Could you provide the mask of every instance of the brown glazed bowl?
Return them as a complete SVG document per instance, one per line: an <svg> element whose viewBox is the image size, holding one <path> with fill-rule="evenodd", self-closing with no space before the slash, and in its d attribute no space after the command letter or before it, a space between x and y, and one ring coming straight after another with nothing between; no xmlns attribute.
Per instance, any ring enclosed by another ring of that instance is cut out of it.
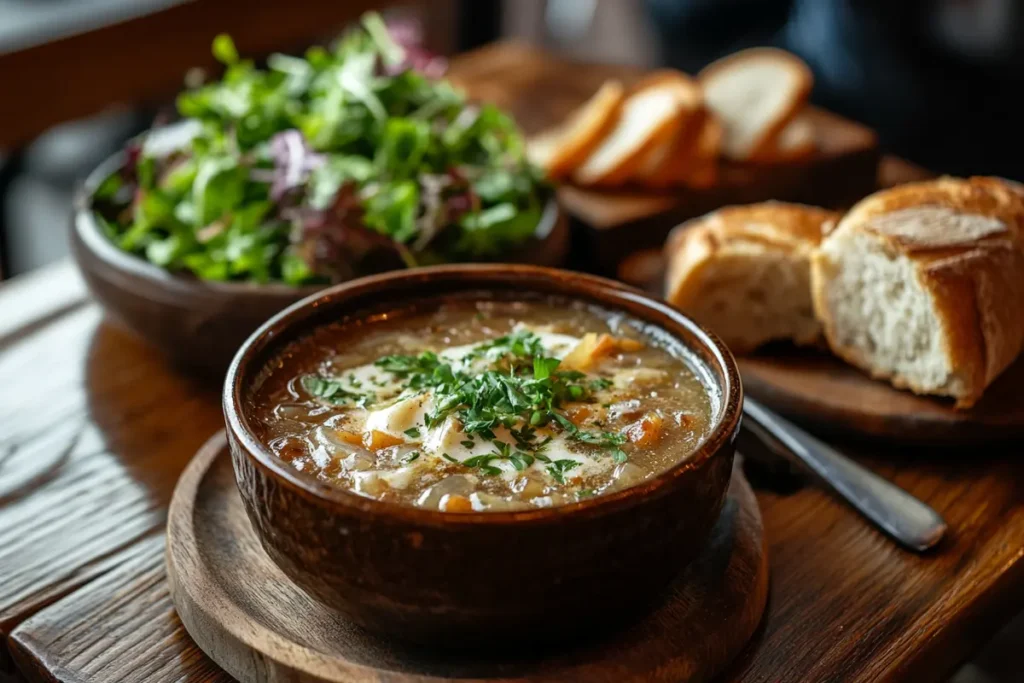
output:
<svg viewBox="0 0 1024 683"><path fill-rule="evenodd" d="M724 503L741 416L742 388L734 360L724 345L679 312L637 290L594 276L531 266L477 264L428 268L373 276L328 289L293 306L266 323L243 345L228 371L222 400L238 488L251 522L268 555L308 594L368 629L405 640L453 646L500 644L507 640L561 638L604 627L649 605L704 545ZM255 437L247 413L255 391L282 347L327 322L355 320L423 300L425 306L449 296L466 294L487 298L556 295L622 312L672 335L690 352L688 362L704 380L715 404L711 433L696 453L671 469L629 489L559 507L515 512L443 513L374 500L325 484L281 461Z"/></svg>
<svg viewBox="0 0 1024 683"><path fill-rule="evenodd" d="M113 318L163 351L179 366L213 376L219 381L239 346L260 324L289 305L323 288L321 284L297 288L279 283L265 284L203 281L188 274L174 273L120 249L108 239L96 217L93 196L104 180L125 166L127 156L122 152L108 159L89 175L76 195L71 221L71 243L73 255L91 291ZM561 265L568 253L569 231L567 217L553 198L543 213L534 238L521 247L504 254L506 260L552 266ZM173 148L188 139L188 130L178 123L150 134L159 146Z"/></svg>

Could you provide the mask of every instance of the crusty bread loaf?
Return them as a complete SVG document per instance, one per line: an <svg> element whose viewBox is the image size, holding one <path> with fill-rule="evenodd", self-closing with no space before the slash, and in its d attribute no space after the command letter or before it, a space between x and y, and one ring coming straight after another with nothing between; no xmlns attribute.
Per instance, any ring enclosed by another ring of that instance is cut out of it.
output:
<svg viewBox="0 0 1024 683"><path fill-rule="evenodd" d="M755 158L765 150L805 105L813 84L813 77L809 69L798 57L780 50L769 48L753 48L736 53L716 61L700 72L698 79L704 91L705 103L720 119L725 129L723 150L726 157L738 161L745 161Z"/></svg>
<svg viewBox="0 0 1024 683"><path fill-rule="evenodd" d="M625 89L619 81L606 81L595 94L560 125L531 138L527 147L527 155L533 163L543 169L550 178L560 178L569 174L588 157L614 124L625 96Z"/></svg>
<svg viewBox="0 0 1024 683"><path fill-rule="evenodd" d="M573 174L574 181L582 185L618 185L632 177L651 149L673 138L683 123L684 104L690 96L690 86L682 79L665 78L663 74L657 72L639 84L629 93L622 105L615 123Z"/></svg>
<svg viewBox="0 0 1024 683"><path fill-rule="evenodd" d="M820 338L820 327L813 314L810 295L810 258L823 233L839 217L834 212L802 205L767 202L753 205L728 207L683 224L674 230L666 245L666 296L668 301L719 335L735 353L746 353L769 341L788 338L798 344L813 344Z"/></svg>
<svg viewBox="0 0 1024 683"><path fill-rule="evenodd" d="M890 380L894 386L925 394L952 396L960 409L973 405L991 383L1024 349L1024 195L1019 186L996 178L942 179L877 192L855 205L823 242L812 263L812 288L815 311L822 324L828 343L836 354L876 377Z"/></svg>

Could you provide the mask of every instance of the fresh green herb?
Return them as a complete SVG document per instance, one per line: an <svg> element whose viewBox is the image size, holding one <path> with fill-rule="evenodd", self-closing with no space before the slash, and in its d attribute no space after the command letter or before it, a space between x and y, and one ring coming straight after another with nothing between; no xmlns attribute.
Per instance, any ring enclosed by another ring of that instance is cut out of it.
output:
<svg viewBox="0 0 1024 683"><path fill-rule="evenodd" d="M617 459L625 455L619 447L626 440L618 433L580 429L560 411L565 403L589 400L593 393L593 381L579 371L558 371L559 360L546 357L540 338L533 332L522 330L477 346L466 356L470 363L483 358L490 362L489 369L471 373L464 364L454 368L431 351L415 355L391 355L376 361L377 367L405 381L410 392L432 391L434 395L434 410L425 417L428 428L437 425L450 415L457 417L467 435L477 435L492 441L500 459L513 460L509 444L495 440L494 430L501 427L509 430L519 451L536 457L550 441L550 435L538 443L535 428L552 422L576 441L608 450ZM474 444L471 438L462 444L470 449ZM488 459L483 466L491 467Z"/></svg>
<svg viewBox="0 0 1024 683"><path fill-rule="evenodd" d="M132 143L126 171L101 185L96 197L106 230L117 246L167 269L187 271L207 280L281 281L294 285L344 280L374 270L450 260L469 260L498 255L533 236L551 191L538 170L527 162L524 139L512 119L492 105L470 104L462 93L435 74L436 59L417 70L421 49L400 46L378 14L368 14L331 49L312 47L302 57L271 54L264 69L241 57L229 35L215 37L211 52L225 67L223 78L180 94L177 110L188 121L177 146Z"/></svg>
<svg viewBox="0 0 1024 683"><path fill-rule="evenodd" d="M569 459L559 459L548 465L546 469L557 482L561 484L565 484L565 474L579 465L577 461Z"/></svg>
<svg viewBox="0 0 1024 683"><path fill-rule="evenodd" d="M460 442L460 444L464 447L468 449L472 448L475 446L475 442L472 440L468 439Z"/></svg>
<svg viewBox="0 0 1024 683"><path fill-rule="evenodd" d="M326 378L315 375L306 375L301 378L300 383L302 387L307 393L316 398L335 405L354 405L362 407L368 404L371 399L369 396L352 392L344 389L342 383L336 380Z"/></svg>
<svg viewBox="0 0 1024 683"><path fill-rule="evenodd" d="M442 456L445 459L451 462L458 464L460 462L459 461L451 456L447 453L443 453Z"/></svg>
<svg viewBox="0 0 1024 683"><path fill-rule="evenodd" d="M418 439L421 435L420 430L416 428L411 428L404 431L405 435L413 439Z"/></svg>
<svg viewBox="0 0 1024 683"><path fill-rule="evenodd" d="M420 457L420 451L412 451L404 460L405 463L410 463L416 460Z"/></svg>

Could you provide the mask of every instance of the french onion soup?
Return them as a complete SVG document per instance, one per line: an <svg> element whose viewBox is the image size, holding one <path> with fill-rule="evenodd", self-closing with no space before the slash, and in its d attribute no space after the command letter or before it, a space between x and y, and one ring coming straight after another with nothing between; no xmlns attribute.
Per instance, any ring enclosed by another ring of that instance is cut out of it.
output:
<svg viewBox="0 0 1024 683"><path fill-rule="evenodd" d="M252 399L253 429L279 458L329 484L371 498L446 512L507 511L562 505L626 488L668 470L695 451L709 430L714 405L706 387L686 360L685 351L659 330L603 309L555 297L511 301L456 298L437 304L390 311L360 320L324 326L287 346L266 372Z"/></svg>

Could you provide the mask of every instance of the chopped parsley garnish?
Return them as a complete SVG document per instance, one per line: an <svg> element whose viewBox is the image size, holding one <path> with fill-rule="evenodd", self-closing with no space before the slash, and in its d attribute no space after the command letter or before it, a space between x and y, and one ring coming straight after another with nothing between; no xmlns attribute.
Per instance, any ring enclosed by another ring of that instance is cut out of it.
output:
<svg viewBox="0 0 1024 683"><path fill-rule="evenodd" d="M420 457L420 451L412 451L404 460L405 463L410 463L416 460Z"/></svg>
<svg viewBox="0 0 1024 683"><path fill-rule="evenodd" d="M333 379L324 378L316 375L306 375L301 378L300 383L303 389L312 396L323 401L336 405L353 405L364 407L370 400L370 396L349 391L344 388L341 382Z"/></svg>
<svg viewBox="0 0 1024 683"><path fill-rule="evenodd" d="M557 482L561 484L565 484L565 474L579 465L577 461L569 459L559 459L548 465L546 469Z"/></svg>
<svg viewBox="0 0 1024 683"><path fill-rule="evenodd" d="M521 330L476 346L465 358L465 362L454 365L431 351L413 355L391 355L379 359L375 365L405 382L407 391L418 392L431 391L434 395L434 410L426 416L426 427L436 426L449 416L456 416L469 438L461 442L467 449L474 446L473 435L491 440L498 450L495 454L471 458L461 464L488 474L498 474L501 470L490 463L495 460L508 460L520 471L537 459L547 462L539 453L552 437L538 440L536 428L550 425L562 431L575 441L604 449L618 462L626 458L621 446L626 440L621 434L579 428L561 410L566 403L590 401L594 393L610 386L608 380L591 378L578 371L559 370L560 359L547 357L539 335L527 330ZM575 466L574 460L552 462L548 469L562 484L565 472ZM513 453L509 444L494 440L497 427L509 429L517 450ZM487 361L485 370L469 371L480 359Z"/></svg>
<svg viewBox="0 0 1024 683"><path fill-rule="evenodd" d="M404 432L405 435L413 439L417 439L420 438L421 434L419 429L414 427L406 430Z"/></svg>

